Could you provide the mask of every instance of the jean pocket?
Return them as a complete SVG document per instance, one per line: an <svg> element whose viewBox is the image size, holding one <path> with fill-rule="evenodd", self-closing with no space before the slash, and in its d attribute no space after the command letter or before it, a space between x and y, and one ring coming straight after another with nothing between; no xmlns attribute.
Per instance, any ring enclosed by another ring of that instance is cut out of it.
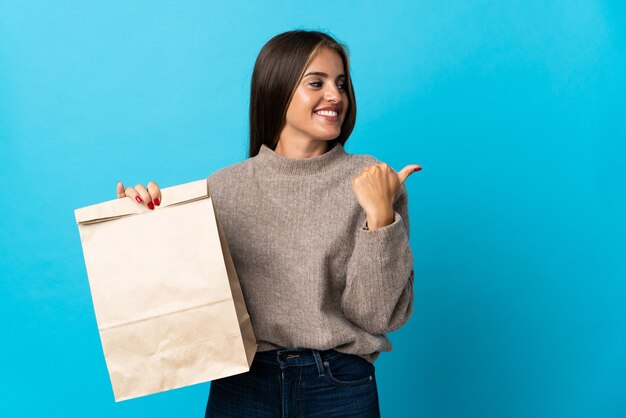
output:
<svg viewBox="0 0 626 418"><path fill-rule="evenodd" d="M365 384L373 381L374 377L374 366L366 360L358 356L344 354L323 362L326 376L331 383L338 386L355 386Z"/></svg>

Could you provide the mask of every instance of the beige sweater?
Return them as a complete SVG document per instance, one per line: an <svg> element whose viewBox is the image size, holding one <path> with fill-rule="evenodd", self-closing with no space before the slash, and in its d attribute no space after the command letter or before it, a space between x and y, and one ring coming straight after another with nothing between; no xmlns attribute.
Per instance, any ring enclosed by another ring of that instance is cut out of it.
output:
<svg viewBox="0 0 626 418"><path fill-rule="evenodd" d="M413 257L409 242L408 198L405 184L401 185L394 202L395 220L391 225L374 230L364 230L366 217L351 186L351 181L365 166L381 162L371 156L346 153L340 143L323 155L307 159L295 159L284 157L264 145L257 156L219 170L207 178L210 192L236 267L260 351L284 348L334 349L341 352L359 355L373 363L381 351L390 351L392 346L385 334L401 327L411 315L413 302Z"/></svg>

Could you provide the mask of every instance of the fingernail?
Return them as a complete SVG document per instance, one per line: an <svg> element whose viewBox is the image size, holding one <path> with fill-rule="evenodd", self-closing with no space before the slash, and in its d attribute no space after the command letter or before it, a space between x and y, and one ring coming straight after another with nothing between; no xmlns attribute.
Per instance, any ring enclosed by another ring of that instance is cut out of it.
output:
<svg viewBox="0 0 626 418"><path fill-rule="evenodd" d="M154 198L156 199L153 199L154 204L157 206L161 205L160 204L160 202L158 198Z"/></svg>
<svg viewBox="0 0 626 418"><path fill-rule="evenodd" d="M154 208L154 204L151 202L149 202L147 206L149 207L149 209L153 210Z"/></svg>
<svg viewBox="0 0 626 418"><path fill-rule="evenodd" d="M416 172L422 170L422 168L420 167L416 167L418 168L415 168L413 172Z"/></svg>
<svg viewBox="0 0 626 418"><path fill-rule="evenodd" d="M143 201L140 196L136 196L135 198L138 203L142 203Z"/></svg>

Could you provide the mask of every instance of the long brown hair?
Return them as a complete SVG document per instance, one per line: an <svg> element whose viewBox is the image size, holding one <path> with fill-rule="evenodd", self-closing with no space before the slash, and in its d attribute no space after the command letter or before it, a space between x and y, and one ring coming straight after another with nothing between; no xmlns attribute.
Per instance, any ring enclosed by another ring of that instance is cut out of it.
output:
<svg viewBox="0 0 626 418"><path fill-rule="evenodd" d="M322 48L329 48L337 52L341 58L344 66L349 105L338 137L329 142L329 150L338 142L344 145L353 130L356 119L356 101L349 69L349 57L347 47L325 33L317 31L293 30L276 35L263 46L256 60L252 76L250 100L250 140L249 157L256 157L263 143L272 149L276 147L281 130L284 126L288 106L308 64Z"/></svg>

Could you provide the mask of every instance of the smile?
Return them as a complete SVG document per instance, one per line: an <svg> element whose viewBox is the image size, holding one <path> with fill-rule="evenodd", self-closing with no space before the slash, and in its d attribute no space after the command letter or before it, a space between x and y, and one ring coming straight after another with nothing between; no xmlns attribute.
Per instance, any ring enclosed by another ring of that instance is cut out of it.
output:
<svg viewBox="0 0 626 418"><path fill-rule="evenodd" d="M317 115L317 116L327 121L334 122L335 122L339 121L338 112L329 110L321 110L313 112Z"/></svg>
<svg viewBox="0 0 626 418"><path fill-rule="evenodd" d="M329 110L321 110L314 112L319 115L330 116L335 117L339 114L335 111Z"/></svg>

